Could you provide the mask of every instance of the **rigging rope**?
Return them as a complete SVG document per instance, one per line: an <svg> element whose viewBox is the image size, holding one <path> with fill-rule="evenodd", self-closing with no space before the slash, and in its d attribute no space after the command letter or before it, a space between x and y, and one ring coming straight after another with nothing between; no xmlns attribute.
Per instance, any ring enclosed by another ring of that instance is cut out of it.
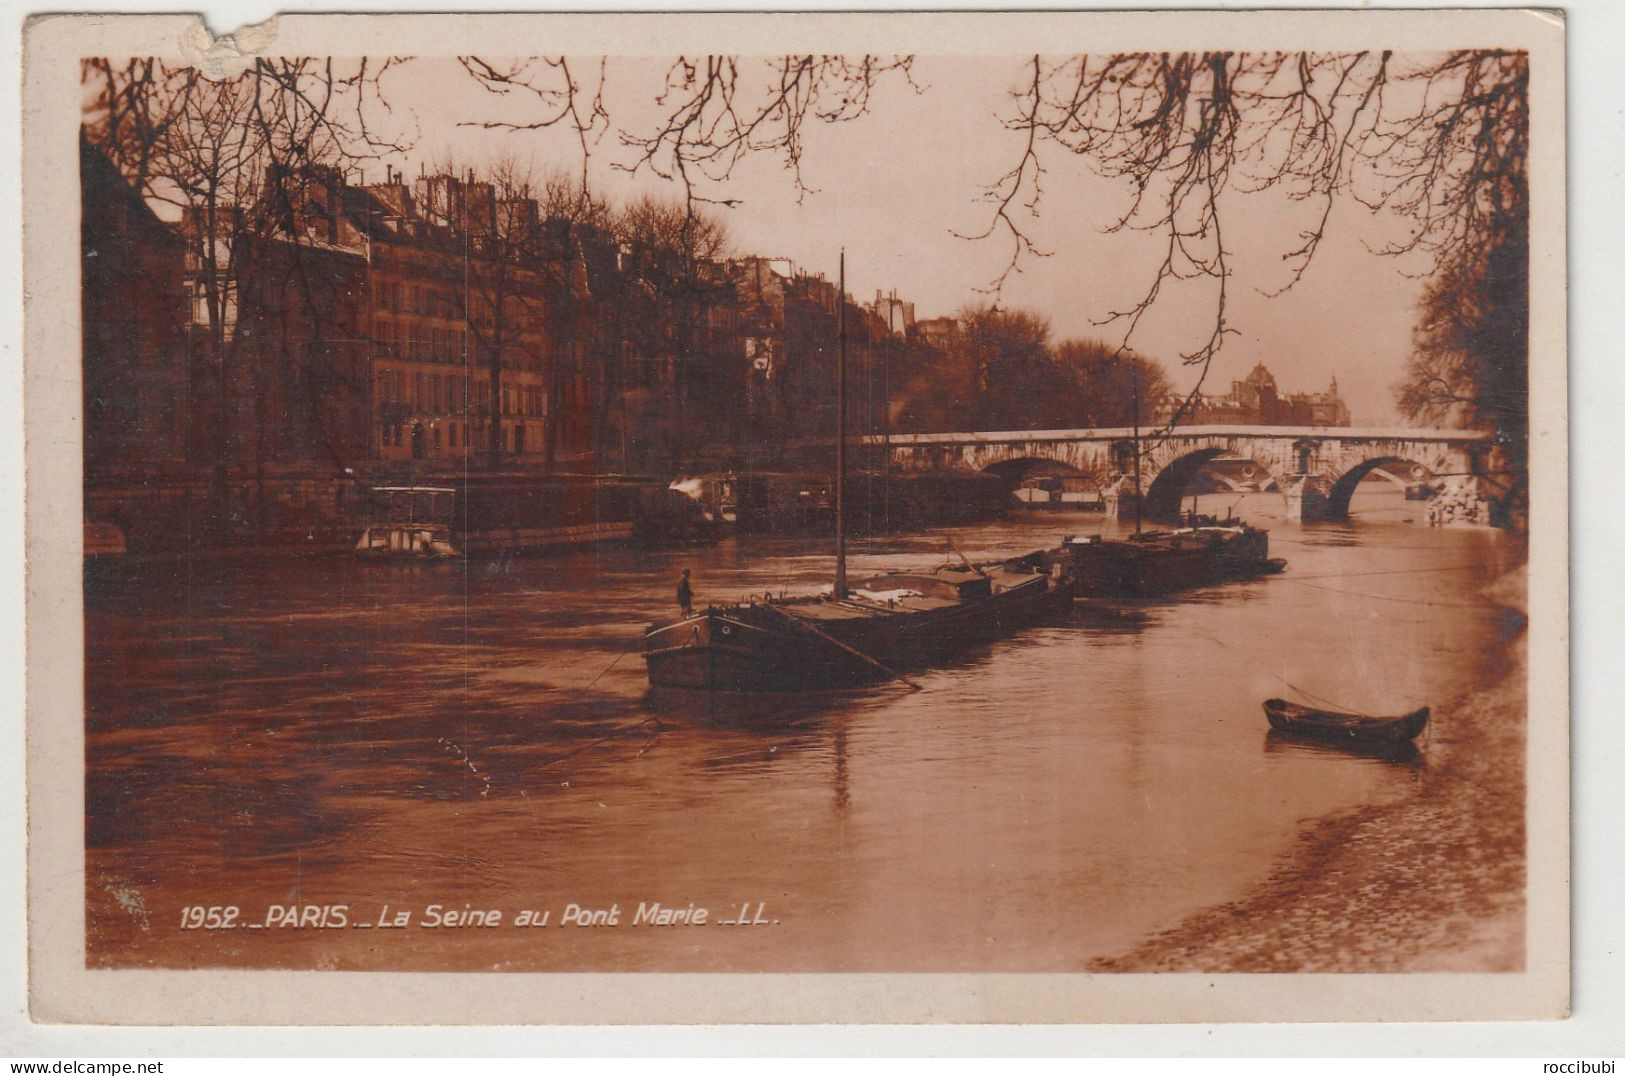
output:
<svg viewBox="0 0 1625 1076"><path fill-rule="evenodd" d="M534 769L539 770L548 768L570 759L607 742L639 729L652 723L656 725L657 734L661 727L658 716L651 716L640 722L616 730L577 749L537 765Z"/></svg>
<svg viewBox="0 0 1625 1076"><path fill-rule="evenodd" d="M580 690L584 691L591 688L607 673L626 656L633 651L623 651L607 666L602 670L589 682Z"/></svg>
<svg viewBox="0 0 1625 1076"><path fill-rule="evenodd" d="M639 729L651 723L655 724L658 732L660 725L658 715L652 715L643 721L616 730L579 748L540 764L535 769L545 769L581 754L611 740ZM593 686L621 660L634 651L623 651L602 670L584 687L579 690L585 691Z"/></svg>
<svg viewBox="0 0 1625 1076"><path fill-rule="evenodd" d="M1383 570L1362 572L1327 573L1306 575L1295 574L1290 577L1295 580L1314 579L1334 579L1373 576L1416 574L1429 574L1439 572L1472 570L1482 568L1481 564L1465 564L1454 566Z"/></svg>
<svg viewBox="0 0 1625 1076"><path fill-rule="evenodd" d="M1372 716L1359 709L1326 698L1297 685L1278 674L1261 669L1267 675L1283 684L1291 690L1307 698L1338 710L1354 713L1363 717ZM1193 624L1192 630L1224 648L1239 653L1236 649L1217 636Z"/></svg>
<svg viewBox="0 0 1625 1076"><path fill-rule="evenodd" d="M1340 595L1428 607L1444 608L1481 609L1481 604L1421 599L1413 599L1347 590L1319 585L1296 578L1285 577L1285 581L1306 587Z"/></svg>

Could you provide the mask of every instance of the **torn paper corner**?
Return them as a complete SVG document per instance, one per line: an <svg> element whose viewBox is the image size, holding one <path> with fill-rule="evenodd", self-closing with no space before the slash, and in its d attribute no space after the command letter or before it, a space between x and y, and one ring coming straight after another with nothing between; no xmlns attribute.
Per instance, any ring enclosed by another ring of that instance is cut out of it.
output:
<svg viewBox="0 0 1625 1076"><path fill-rule="evenodd" d="M278 16L273 16L262 22L241 27L231 32L217 36L211 33L201 16L181 35L181 51L186 60L212 77L220 77L242 71L277 38Z"/></svg>

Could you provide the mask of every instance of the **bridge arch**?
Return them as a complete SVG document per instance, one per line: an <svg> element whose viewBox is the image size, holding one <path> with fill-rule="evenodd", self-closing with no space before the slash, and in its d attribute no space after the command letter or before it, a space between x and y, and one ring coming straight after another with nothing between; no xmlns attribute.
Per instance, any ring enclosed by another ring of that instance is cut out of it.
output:
<svg viewBox="0 0 1625 1076"><path fill-rule="evenodd" d="M983 473L994 475L1015 487L1025 480L1043 474L1076 476L1091 473L1065 461L1046 456L1028 455L997 460L982 467Z"/></svg>
<svg viewBox="0 0 1625 1076"><path fill-rule="evenodd" d="M1203 467L1217 459L1235 455L1235 446L1227 444L1210 444L1198 448L1165 454L1165 458L1154 459L1154 471L1146 476L1146 461L1142 461L1142 480L1145 484L1142 512L1146 518L1167 521L1178 520L1188 487ZM1251 455L1246 455L1253 467L1260 486L1270 485L1277 489L1281 487L1279 462L1260 460Z"/></svg>
<svg viewBox="0 0 1625 1076"><path fill-rule="evenodd" d="M1360 484L1378 468L1394 465L1400 465L1409 471L1413 479L1433 476L1436 470L1424 463L1406 456L1396 455L1376 455L1355 464L1332 482L1328 491L1324 513L1328 520L1349 520L1352 499Z"/></svg>

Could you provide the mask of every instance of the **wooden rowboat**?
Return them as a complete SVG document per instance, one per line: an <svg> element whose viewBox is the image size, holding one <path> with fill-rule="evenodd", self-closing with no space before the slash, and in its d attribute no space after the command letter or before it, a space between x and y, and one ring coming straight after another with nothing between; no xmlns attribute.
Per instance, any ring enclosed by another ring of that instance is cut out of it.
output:
<svg viewBox="0 0 1625 1076"><path fill-rule="evenodd" d="M1422 732L1430 716L1429 707L1423 707L1402 716L1372 716L1314 709L1278 699L1269 699L1263 705L1270 724L1275 730L1335 741L1399 742L1412 740Z"/></svg>

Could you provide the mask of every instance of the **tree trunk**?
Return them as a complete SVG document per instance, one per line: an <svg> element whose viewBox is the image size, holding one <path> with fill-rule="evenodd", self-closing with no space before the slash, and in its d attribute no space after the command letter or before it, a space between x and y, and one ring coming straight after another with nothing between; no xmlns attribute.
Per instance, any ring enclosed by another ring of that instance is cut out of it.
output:
<svg viewBox="0 0 1625 1076"><path fill-rule="evenodd" d="M488 468L493 472L501 469L503 452L502 409L501 387L502 377L502 334L499 327L493 334L493 344L488 361L490 387L489 414L490 427L487 448Z"/></svg>

